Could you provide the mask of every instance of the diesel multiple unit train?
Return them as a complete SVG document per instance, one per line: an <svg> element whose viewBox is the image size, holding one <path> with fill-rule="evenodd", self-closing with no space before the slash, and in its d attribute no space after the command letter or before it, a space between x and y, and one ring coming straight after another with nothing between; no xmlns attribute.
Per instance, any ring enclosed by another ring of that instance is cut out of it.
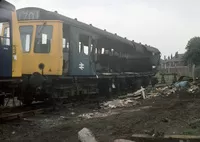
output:
<svg viewBox="0 0 200 142"><path fill-rule="evenodd" d="M1 36L3 43L0 42L0 67L0 76L2 80L1 85L10 84L6 86L14 87L14 95L25 104L29 104L33 101L43 101L55 98L68 98L72 96L82 96L86 94L92 94L105 95L114 92L132 90L140 86L147 86L154 75L156 74L160 58L160 54L159 50L153 47L132 41L121 37L116 34L112 34L104 30L99 29L90 24L89 25L78 21L77 19L72 19L64 16L55 11L55 12L48 11L43 9L30 7L17 10L17 17L13 6L8 6L9 4L4 1L5 4L0 4L0 19L3 23L1 28L3 32ZM9 89L6 90L2 87L2 91L1 95L9 93ZM8 78L13 81L16 76L19 81L9 82Z"/></svg>

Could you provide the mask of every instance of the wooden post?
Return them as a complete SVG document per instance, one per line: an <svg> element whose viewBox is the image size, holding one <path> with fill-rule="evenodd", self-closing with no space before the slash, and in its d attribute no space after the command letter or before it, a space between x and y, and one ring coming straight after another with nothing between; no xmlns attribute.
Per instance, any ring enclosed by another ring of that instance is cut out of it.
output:
<svg viewBox="0 0 200 142"><path fill-rule="evenodd" d="M165 81L164 74L161 74L161 83L163 84L167 83Z"/></svg>
<svg viewBox="0 0 200 142"><path fill-rule="evenodd" d="M192 69L192 73L193 81L195 81L195 64L193 64Z"/></svg>

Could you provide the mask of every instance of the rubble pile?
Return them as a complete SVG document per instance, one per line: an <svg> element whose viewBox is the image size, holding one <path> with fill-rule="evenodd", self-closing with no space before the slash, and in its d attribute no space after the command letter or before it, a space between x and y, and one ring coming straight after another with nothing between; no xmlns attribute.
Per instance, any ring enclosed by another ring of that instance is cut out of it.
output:
<svg viewBox="0 0 200 142"><path fill-rule="evenodd" d="M111 101L105 102L102 104L102 108L107 109L111 109L124 107L128 107L133 106L138 104L138 101L137 101L132 98L126 98L124 99L116 99Z"/></svg>
<svg viewBox="0 0 200 142"><path fill-rule="evenodd" d="M78 132L78 140L81 142L97 142L96 138L95 137L91 131L91 130L88 129L88 128L84 128Z"/></svg>
<svg viewBox="0 0 200 142"><path fill-rule="evenodd" d="M78 132L78 140L81 142L97 142L97 141L93 133L90 129L86 128L84 128ZM122 139L118 139L114 140L114 142L134 142L134 141Z"/></svg>
<svg viewBox="0 0 200 142"><path fill-rule="evenodd" d="M194 93L192 94L200 92L200 87L196 85L191 85L190 88L188 88L187 92L190 93Z"/></svg>
<svg viewBox="0 0 200 142"><path fill-rule="evenodd" d="M177 89L176 87L168 86L167 86L163 88L156 88L157 94L158 95L170 95L176 93Z"/></svg>
<svg viewBox="0 0 200 142"><path fill-rule="evenodd" d="M106 112L101 112L103 113L99 112L87 113L81 114L77 117L84 119L101 118L113 115L118 114L118 112L110 111Z"/></svg>
<svg viewBox="0 0 200 142"><path fill-rule="evenodd" d="M162 95L165 96L171 95L176 93L176 92L181 90L189 93L192 94L200 93L200 87L199 87L200 85L196 85L195 83L191 83L187 81L179 81L181 82L176 82L176 83L171 85L162 87L158 87L149 91L147 98L150 98Z"/></svg>

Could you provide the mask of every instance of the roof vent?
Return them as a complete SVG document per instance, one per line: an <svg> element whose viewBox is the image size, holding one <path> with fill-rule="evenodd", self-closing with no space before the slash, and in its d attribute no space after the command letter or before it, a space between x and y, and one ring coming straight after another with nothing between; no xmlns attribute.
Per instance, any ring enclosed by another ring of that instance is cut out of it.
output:
<svg viewBox="0 0 200 142"><path fill-rule="evenodd" d="M59 12L55 11L53 12L57 13Z"/></svg>
<svg viewBox="0 0 200 142"><path fill-rule="evenodd" d="M117 35L117 33L114 34Z"/></svg>
<svg viewBox="0 0 200 142"><path fill-rule="evenodd" d="M124 39L127 39L125 36Z"/></svg>
<svg viewBox="0 0 200 142"><path fill-rule="evenodd" d="M91 26L92 26L92 24L88 24Z"/></svg>
<svg viewBox="0 0 200 142"><path fill-rule="evenodd" d="M134 40L131 41L134 42Z"/></svg>
<svg viewBox="0 0 200 142"><path fill-rule="evenodd" d="M76 17L75 19L77 21L78 21Z"/></svg>
<svg viewBox="0 0 200 142"><path fill-rule="evenodd" d="M106 29L103 30L106 31Z"/></svg>

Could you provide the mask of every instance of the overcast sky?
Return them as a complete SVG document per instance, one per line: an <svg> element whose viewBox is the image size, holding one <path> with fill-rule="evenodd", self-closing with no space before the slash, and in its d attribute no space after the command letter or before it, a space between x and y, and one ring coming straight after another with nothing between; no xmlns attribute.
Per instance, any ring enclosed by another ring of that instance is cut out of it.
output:
<svg viewBox="0 0 200 142"><path fill-rule="evenodd" d="M90 23L99 28L104 29L113 33L117 33L121 36L126 37L131 40L154 46L159 49L162 53L162 55L169 55L176 52L182 53L185 51L185 47L189 39L195 36L200 36L200 19L199 15L200 11L200 0L33 0L7 0L15 5L17 9L20 8L29 6L30 7L38 7L53 11L57 10L58 12L67 16L71 18L76 18L80 21Z"/></svg>

